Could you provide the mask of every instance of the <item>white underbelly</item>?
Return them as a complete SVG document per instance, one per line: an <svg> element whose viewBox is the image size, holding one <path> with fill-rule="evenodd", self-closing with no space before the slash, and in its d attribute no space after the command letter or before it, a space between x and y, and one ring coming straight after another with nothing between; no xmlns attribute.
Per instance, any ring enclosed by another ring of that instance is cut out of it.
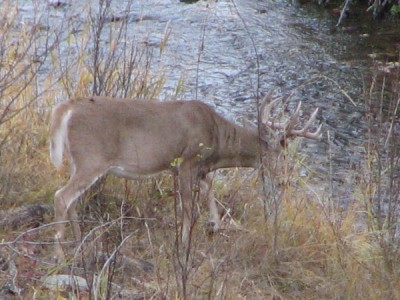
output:
<svg viewBox="0 0 400 300"><path fill-rule="evenodd" d="M144 179L151 178L158 175L162 173L171 173L167 171L151 173L142 173L135 171L128 170L120 166L114 166L109 169L108 173L112 174L119 177L127 178L136 180L140 179Z"/></svg>

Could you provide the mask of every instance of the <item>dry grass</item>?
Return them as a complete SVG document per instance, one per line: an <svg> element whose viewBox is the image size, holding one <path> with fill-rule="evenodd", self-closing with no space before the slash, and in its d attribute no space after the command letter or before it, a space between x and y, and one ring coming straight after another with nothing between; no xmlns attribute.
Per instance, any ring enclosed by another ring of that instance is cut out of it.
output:
<svg viewBox="0 0 400 300"><path fill-rule="evenodd" d="M219 187L220 194L229 191L228 197L220 197L228 208L234 202L232 216L225 219L223 230L213 238L207 236L203 225L206 219L205 209L194 229L193 240L193 256L188 266L180 266L176 248L176 221L174 211L174 198L171 190L172 178L162 177L157 181L149 180L141 182L127 181L109 178L101 194L91 202L99 204L84 212L84 234L94 233L97 242L90 242L87 247L90 253L112 253L121 244L115 264L103 271L104 280L101 284L103 292L107 281L111 281L128 291L141 292L149 298L182 298L182 273L188 271L186 297L191 299L398 299L400 287L397 263L398 253L387 253L379 238L380 234L364 225L367 218L364 201L355 200L352 206L345 211L333 211L311 197L301 188L292 186L280 187L286 191L280 199L280 207L276 223L272 217L266 223L263 208L263 196L256 181L246 173L236 171L226 175L225 180L233 185ZM37 293L45 298L54 292L41 290L36 278L57 273L65 273L65 267L45 264L41 260L35 263L36 273L30 271L25 261L18 264L18 259L29 259L15 253L12 260L17 261L20 279L17 286L23 287L36 282ZM69 270L90 280L90 271L101 272L105 261L93 262L89 254L83 273L77 257L69 262L80 267ZM51 263L51 246L42 246L39 252L31 256ZM46 229L30 240L50 241L51 231ZM64 178L49 178L46 188L54 191L54 185L63 183ZM28 182L25 188L35 190L37 182ZM388 258L395 261L390 269L387 264ZM67 248L72 259L74 251L72 246ZM51 204L52 198L50 192L45 201ZM20 191L20 197L33 193ZM5 283L8 277L4 271L2 278ZM71 294L60 294L69 299ZM12 240L13 235L7 234L8 239ZM49 175L52 167L48 164ZM108 298L103 294L99 299ZM29 292L23 297L31 297ZM121 212L125 219L121 220Z"/></svg>
<svg viewBox="0 0 400 300"><path fill-rule="evenodd" d="M257 174L236 170L221 173L213 183L226 214L223 230L214 237L207 236L203 225L206 219L204 203L193 234L192 255L188 263L184 261L176 235L180 224L176 217L176 204L174 200L173 178L167 177L137 182L108 178L105 185L86 196L93 198L88 209L81 209L85 233L90 238L85 247L89 253L84 259L85 264L81 266L79 256L74 257L75 246L66 246L70 251L70 266L53 264L52 247L45 242L52 242L53 231L47 225L35 231L0 229L0 297L11 297L28 299L69 298L74 297L74 291L51 291L43 289L39 279L57 273L73 272L94 283L90 293L80 293L81 298L105 299L119 289L110 282L118 285L127 300L136 295L151 299L347 299L400 299L399 244L396 231L397 219L376 215L377 191L383 189L393 196L392 204L398 211L398 191L387 187L386 175L397 170L398 152L380 158L382 173L377 172L377 147L371 135L363 172L366 176L359 182L359 190L346 212L331 205L328 197L309 192L313 187L297 175L295 162L287 163L295 169L291 176L292 185L281 185L266 199ZM34 203L52 203L54 191L67 181L68 167L57 172L49 161L47 144L49 111L55 100L74 94L84 95L96 93L150 97L158 94L164 78L150 75L150 54L130 47L131 55L113 52L97 65L83 64L83 56L67 57L74 69L62 70L59 44L44 50L43 56L52 60L43 60L42 67L51 71L39 74L34 71L37 63L32 63L35 52L31 42L43 39L43 34L26 35L26 28L16 27L16 15L6 13L6 4L1 4L2 13L9 25L0 27L5 49L15 49L3 54L1 61L0 94L1 98L0 117L0 198L2 210ZM106 76L105 85L90 89L94 76ZM93 261L93 255L101 253L114 254L116 259ZM123 72L131 73L133 82L121 82ZM23 41L17 50L10 46L17 36ZM117 72L108 73L103 61L113 64ZM122 64L122 57L131 57L131 69ZM273 203L277 208L265 213L265 203ZM366 94L367 99L374 98L375 85ZM93 279L93 271L101 277L97 282ZM371 119L370 129L380 124ZM93 40L95 47L101 47L101 41ZM74 38L88 43L88 37ZM398 184L398 178L394 176L391 185ZM395 102L390 109L396 117ZM114 30L124 30L126 23ZM9 290L4 286L11 286L16 290ZM380 85L384 91L389 87Z"/></svg>

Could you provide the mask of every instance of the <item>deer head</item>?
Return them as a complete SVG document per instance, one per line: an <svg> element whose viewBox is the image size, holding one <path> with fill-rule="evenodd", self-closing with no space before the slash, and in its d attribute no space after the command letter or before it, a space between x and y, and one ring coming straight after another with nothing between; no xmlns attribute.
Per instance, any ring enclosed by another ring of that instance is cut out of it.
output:
<svg viewBox="0 0 400 300"><path fill-rule="evenodd" d="M273 93L271 90L264 98L260 106L260 118L263 125L276 134L280 133L280 142L281 146L285 146L289 138L302 137L313 140L318 140L322 135L321 131L322 127L321 123L316 129L312 130L310 128L313 124L318 114L319 109L317 108L312 112L308 120L306 121L304 126L301 126L300 118L302 102L299 102L295 111L293 114L291 114L286 122L279 122L275 121L273 117L271 112L274 107L278 103L283 101L283 97L278 97L273 100Z"/></svg>

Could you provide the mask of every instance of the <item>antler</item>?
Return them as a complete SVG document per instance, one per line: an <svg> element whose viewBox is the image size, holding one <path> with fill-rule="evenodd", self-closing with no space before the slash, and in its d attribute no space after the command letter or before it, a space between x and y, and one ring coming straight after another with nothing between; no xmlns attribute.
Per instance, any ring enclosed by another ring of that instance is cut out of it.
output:
<svg viewBox="0 0 400 300"><path fill-rule="evenodd" d="M316 108L302 129L297 127L300 125L300 111L302 103L303 102L299 102L296 111L286 124L285 128L282 128L286 137L305 137L311 139L319 139L321 136L321 131L322 125L319 125L315 132L311 132L309 129L312 124L315 120L319 110L319 108Z"/></svg>
<svg viewBox="0 0 400 300"><path fill-rule="evenodd" d="M303 128L299 128L300 122L300 113L302 102L299 103L293 115L289 119L286 123L282 123L276 122L269 120L271 117L271 112L272 108L276 103L282 99L282 96L272 101L272 96L273 92L271 90L264 98L260 108L262 122L267 126L273 129L283 130L284 134L284 139L291 137L304 137L315 140L321 138L321 132L322 124L312 133L309 129L310 127L315 120L318 113L319 109L315 109L306 123Z"/></svg>

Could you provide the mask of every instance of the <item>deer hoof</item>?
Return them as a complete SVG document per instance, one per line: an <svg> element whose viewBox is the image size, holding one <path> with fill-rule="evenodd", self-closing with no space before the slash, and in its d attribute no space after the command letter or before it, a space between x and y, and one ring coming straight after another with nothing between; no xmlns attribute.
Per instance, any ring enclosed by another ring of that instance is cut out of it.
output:
<svg viewBox="0 0 400 300"><path fill-rule="evenodd" d="M209 221L208 220L206 229L207 235L214 235L219 229L219 224L217 222L213 221Z"/></svg>

